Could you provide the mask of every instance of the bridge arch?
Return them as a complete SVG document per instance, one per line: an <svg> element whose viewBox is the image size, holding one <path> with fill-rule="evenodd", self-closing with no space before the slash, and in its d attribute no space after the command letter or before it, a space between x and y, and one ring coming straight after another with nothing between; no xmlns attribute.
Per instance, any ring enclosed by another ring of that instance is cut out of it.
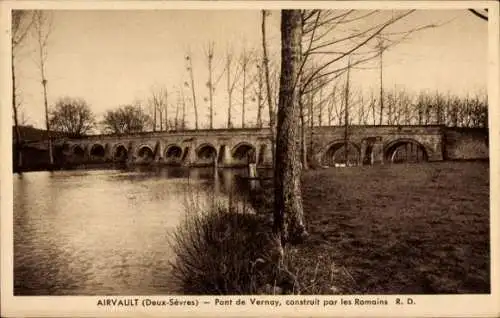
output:
<svg viewBox="0 0 500 318"><path fill-rule="evenodd" d="M231 153L232 158L242 162L245 162L247 164L251 162L255 164L257 159L256 156L256 150L255 146L247 142L240 142L232 148Z"/></svg>
<svg viewBox="0 0 500 318"><path fill-rule="evenodd" d="M116 161L126 161L128 158L128 151L126 146L122 144L119 144L115 145L112 152L113 160Z"/></svg>
<svg viewBox="0 0 500 318"><path fill-rule="evenodd" d="M79 144L74 144L71 150L72 155L78 158L83 158L85 155L85 151L83 146Z"/></svg>
<svg viewBox="0 0 500 318"><path fill-rule="evenodd" d="M136 151L137 157L139 162L150 162L154 160L154 155L155 155L154 151L149 145L145 144L146 145L141 145L138 147L137 148L137 153Z"/></svg>
<svg viewBox="0 0 500 318"><path fill-rule="evenodd" d="M428 161L429 155L429 150L421 143L414 139L410 138L400 138L390 142L384 146L384 161L391 163L400 163L407 162L412 163L419 162Z"/></svg>
<svg viewBox="0 0 500 318"><path fill-rule="evenodd" d="M90 156L94 158L104 158L105 154L105 148L102 144L96 143L97 144L93 144L90 149Z"/></svg>
<svg viewBox="0 0 500 318"><path fill-rule="evenodd" d="M165 147L164 156L166 162L168 163L175 164L173 163L178 164L182 162L183 156L183 151L181 147L177 144L170 144Z"/></svg>
<svg viewBox="0 0 500 318"><path fill-rule="evenodd" d="M169 144L165 149L164 157L167 158L181 158L183 152L182 147L176 144Z"/></svg>
<svg viewBox="0 0 500 318"><path fill-rule="evenodd" d="M195 151L196 157L198 159L206 161L210 160L212 163L217 157L217 149L212 144L208 143L204 143L204 144L199 145Z"/></svg>
<svg viewBox="0 0 500 318"><path fill-rule="evenodd" d="M345 154L346 150L345 141L340 139L332 142L327 145L324 149L322 159L322 164L329 166L333 166L336 164L346 164L345 159ZM347 143L347 163L352 164L358 164L360 159L360 148L356 143L349 141Z"/></svg>

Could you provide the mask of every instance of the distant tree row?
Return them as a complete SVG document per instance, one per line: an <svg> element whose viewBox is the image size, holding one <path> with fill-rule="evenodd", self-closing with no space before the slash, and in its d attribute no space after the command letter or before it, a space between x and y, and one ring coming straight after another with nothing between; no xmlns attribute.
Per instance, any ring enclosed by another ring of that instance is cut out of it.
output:
<svg viewBox="0 0 500 318"><path fill-rule="evenodd" d="M467 96L462 96L424 91L414 93L401 89L385 90L382 95L383 108L381 108L381 97L373 91L363 94L360 89L352 86L347 89L347 83L340 83L332 88L319 90L302 96L304 122L304 126L345 126L347 116L347 125L445 125L449 127L488 127L488 102L486 93L478 93ZM346 103L348 112L346 117Z"/></svg>
<svg viewBox="0 0 500 318"><path fill-rule="evenodd" d="M478 94L465 97L424 92L413 94L403 90L386 91L383 96L385 107L380 121L379 100L365 97L354 89L347 91L344 83L327 94L321 90L313 94L306 94L304 100L304 127L330 126L334 125L343 126L348 118L348 125L426 125L445 125L449 127L488 127L488 106L486 94ZM49 122L53 130L80 136L96 131L104 133L122 134L149 131L159 131L154 125L154 120L138 102L121 106L105 112L101 121L97 121L95 115L86 101L80 98L63 97L57 100L49 113ZM160 131L182 130L186 128L185 121L178 114L172 119L168 119L161 113L156 120L161 120ZM154 105L163 105L157 98ZM348 106L348 116L346 116L346 102ZM253 127L261 127L257 124Z"/></svg>

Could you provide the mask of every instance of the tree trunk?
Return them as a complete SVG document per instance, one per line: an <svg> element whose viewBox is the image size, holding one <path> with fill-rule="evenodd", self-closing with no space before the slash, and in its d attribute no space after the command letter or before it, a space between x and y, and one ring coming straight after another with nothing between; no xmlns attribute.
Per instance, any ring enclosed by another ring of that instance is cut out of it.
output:
<svg viewBox="0 0 500 318"><path fill-rule="evenodd" d="M363 96L361 95L359 98L359 102L358 119L358 125L362 125L364 123L365 111Z"/></svg>
<svg viewBox="0 0 500 318"><path fill-rule="evenodd" d="M257 126L258 128L262 128L262 115L263 97L262 95L263 87L262 70L258 67L257 66L258 74L258 103L257 122Z"/></svg>
<svg viewBox="0 0 500 318"><path fill-rule="evenodd" d="M160 131L163 131L163 114L161 109L159 111L159 117L160 127ZM161 107L161 105L159 106Z"/></svg>
<svg viewBox="0 0 500 318"><path fill-rule="evenodd" d="M190 55L189 65L191 84L192 98L194 111L195 119L195 130L198 130L198 110L196 100L196 96L194 82L194 77L192 64L191 60L191 56Z"/></svg>
<svg viewBox="0 0 500 318"><path fill-rule="evenodd" d="M246 89L246 71L247 65L246 58L246 52L242 53L244 54L243 59L244 59L243 63L243 71L242 69L243 74L242 93L242 102L241 125L242 128L245 128L245 109Z"/></svg>
<svg viewBox="0 0 500 318"><path fill-rule="evenodd" d="M318 118L318 127L321 127L323 119L322 121L323 105L323 88L321 88L319 92L319 100L318 105L319 109Z"/></svg>
<svg viewBox="0 0 500 318"><path fill-rule="evenodd" d="M181 130L184 131L186 127L186 103L184 95L182 91L181 90L182 106L182 117L181 126Z"/></svg>
<svg viewBox="0 0 500 318"><path fill-rule="evenodd" d="M157 131L156 130L157 122L157 107L156 102L153 106L153 132Z"/></svg>
<svg viewBox="0 0 500 318"><path fill-rule="evenodd" d="M274 121L274 114L272 100L272 93L270 79L269 63L267 54L266 33L266 29L265 24L266 11L262 9L262 23L261 27L262 35L263 57L263 61L265 74L265 79L267 92L267 96L269 115L269 125L271 133L271 144L272 164L273 168L276 162L275 157L276 157L275 152L276 151L275 146L275 141L274 134L275 136Z"/></svg>
<svg viewBox="0 0 500 318"><path fill-rule="evenodd" d="M48 33L44 35L42 30L44 23L47 23L46 17L43 16L42 11L37 11L37 22L36 26L38 44L39 56L39 65L40 69L41 81L43 87L45 116L47 136L48 147L49 165L53 166L52 139L50 128L48 109L47 92L47 80L45 76L45 70L46 48L46 44Z"/></svg>
<svg viewBox="0 0 500 318"><path fill-rule="evenodd" d="M180 96L180 91L178 91L177 101L176 106L175 116L174 123L175 129L176 131L179 130L179 110L181 101Z"/></svg>
<svg viewBox="0 0 500 318"><path fill-rule="evenodd" d="M14 63L14 56L12 53L11 57L12 83L13 87L12 96L13 109L15 133L15 149L17 156L17 161L13 164L15 164L15 170L20 172L22 165L22 156L21 141L21 137L19 125L18 120L18 108L16 94L15 68Z"/></svg>
<svg viewBox="0 0 500 318"><path fill-rule="evenodd" d="M45 117L46 121L46 126L48 142L48 150L49 162L50 166L52 166L54 162L53 161L52 140L52 138L50 128L48 112L47 89L47 81L44 76L43 74L42 76L43 80L42 80L44 96Z"/></svg>
<svg viewBox="0 0 500 318"><path fill-rule="evenodd" d="M227 127L228 129L232 128L231 117L232 117L231 113L232 107L232 91L230 74L231 60L229 54L227 57L226 67L227 73L227 82L228 100L227 123Z"/></svg>
<svg viewBox="0 0 500 318"><path fill-rule="evenodd" d="M208 61L209 79L209 105L210 109L209 128L213 130L213 89L212 68L213 50L212 46L209 45Z"/></svg>
<svg viewBox="0 0 500 318"><path fill-rule="evenodd" d="M169 129L168 124L168 91L165 91L165 96L164 113L165 113L164 120L164 126L166 131L170 130Z"/></svg>
<svg viewBox="0 0 500 318"><path fill-rule="evenodd" d="M299 71L301 59L302 18L300 10L283 10L281 20L281 33L282 43L280 89L279 93L276 150L276 161L274 177L275 189L274 232L280 237L282 242L298 243L307 237L304 223L301 190L301 166L298 148L298 142L299 96Z"/></svg>

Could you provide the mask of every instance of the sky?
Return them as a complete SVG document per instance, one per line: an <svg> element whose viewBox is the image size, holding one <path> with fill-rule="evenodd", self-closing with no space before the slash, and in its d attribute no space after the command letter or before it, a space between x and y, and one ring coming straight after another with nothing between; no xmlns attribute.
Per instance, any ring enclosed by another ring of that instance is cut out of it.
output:
<svg viewBox="0 0 500 318"><path fill-rule="evenodd" d="M52 29L47 48L46 74L49 105L53 105L58 98L65 96L83 98L99 119L106 110L148 98L153 87L166 87L169 91L169 101L173 106L177 100L176 89L189 79L185 63L186 53L191 51L201 126L208 124L208 111L206 83L208 76L205 50L209 42L215 43L214 72L216 78L224 69L224 56L228 50L236 56L245 50L255 56L260 55L261 41L261 13L257 10L222 11L218 10L105 10L97 11L59 10L50 12L52 17ZM439 24L439 27L419 31L403 42L384 53L383 70L384 87L388 89L396 87L412 92L424 90L463 95L485 91L487 87L487 60L488 42L487 23L465 10L418 10L386 31L395 32L429 24ZM18 83L23 101L22 110L25 122L36 127L44 127L43 93L34 48L34 38L29 37L16 61ZM378 88L379 79L378 61L374 61L351 73L353 85L365 91ZM275 11L268 18L268 47L274 59L279 61L280 43L280 14ZM215 91L216 108L215 127L223 127L227 120L227 96L224 75ZM247 123L255 122L256 112L254 105L247 105ZM233 111L235 127L241 122L239 106L235 105ZM188 121L192 124L193 108L188 106ZM370 21L366 20L357 27L369 27ZM190 95L189 88L183 94Z"/></svg>

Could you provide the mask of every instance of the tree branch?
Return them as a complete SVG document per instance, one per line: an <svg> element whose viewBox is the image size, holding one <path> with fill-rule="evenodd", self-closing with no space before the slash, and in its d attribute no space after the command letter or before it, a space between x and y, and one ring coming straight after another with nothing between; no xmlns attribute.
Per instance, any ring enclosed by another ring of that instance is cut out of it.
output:
<svg viewBox="0 0 500 318"><path fill-rule="evenodd" d="M486 21L488 21L488 16L483 14L479 12L475 9L467 9L471 12L478 17Z"/></svg>

